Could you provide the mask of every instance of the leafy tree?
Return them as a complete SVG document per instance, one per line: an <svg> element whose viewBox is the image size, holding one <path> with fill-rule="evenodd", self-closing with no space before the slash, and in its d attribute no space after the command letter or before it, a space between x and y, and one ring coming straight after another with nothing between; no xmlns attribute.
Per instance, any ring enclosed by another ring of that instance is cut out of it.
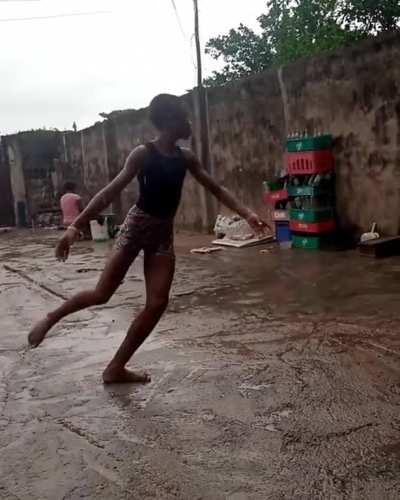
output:
<svg viewBox="0 0 400 500"><path fill-rule="evenodd" d="M222 57L226 64L221 72L214 72L212 79L214 84L220 85L232 80L250 75L256 73L261 72L271 66L273 60L273 56L270 45L263 35L258 35L251 29L242 24L236 29L231 29L227 35L222 35L212 39L208 43L206 49L206 53L210 54L214 59L218 59Z"/></svg>
<svg viewBox="0 0 400 500"><path fill-rule="evenodd" d="M400 4L399 0L349 0L351 1L342 0L340 8L340 14L343 18L343 22L351 29L357 29L368 35L372 34L376 34L380 32L394 31L399 29L400 11Z"/></svg>
<svg viewBox="0 0 400 500"><path fill-rule="evenodd" d="M257 18L261 29L259 34L243 25L231 30L228 34L211 39L206 46L206 52L216 60L221 59L226 63L221 71L215 73L205 82L210 85L220 85L241 77L260 72L272 66L284 64L304 56L308 56L335 49L379 32L399 29L400 5L398 0L267 0L267 13Z"/></svg>
<svg viewBox="0 0 400 500"><path fill-rule="evenodd" d="M297 0L296 4L288 0L270 0L267 4L269 11L268 15L261 15L258 20L262 30L267 36L268 41L274 54L274 64L285 64L300 57L313 55L325 51L332 50L352 42L362 36L357 30L351 31L338 23L338 8L336 0Z"/></svg>

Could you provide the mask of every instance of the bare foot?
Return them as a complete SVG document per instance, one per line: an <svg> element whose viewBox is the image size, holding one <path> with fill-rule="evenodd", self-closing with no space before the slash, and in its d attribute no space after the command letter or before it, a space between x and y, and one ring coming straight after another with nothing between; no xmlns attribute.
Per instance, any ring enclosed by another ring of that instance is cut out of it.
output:
<svg viewBox="0 0 400 500"><path fill-rule="evenodd" d="M129 370L125 368L121 369L112 369L107 368L103 373L103 381L105 385L112 384L142 383L143 384L151 382L151 377L145 373L137 373Z"/></svg>
<svg viewBox="0 0 400 500"><path fill-rule="evenodd" d="M48 317L46 317L40 321L33 327L28 336L29 344L33 347L37 347L41 344L52 325Z"/></svg>

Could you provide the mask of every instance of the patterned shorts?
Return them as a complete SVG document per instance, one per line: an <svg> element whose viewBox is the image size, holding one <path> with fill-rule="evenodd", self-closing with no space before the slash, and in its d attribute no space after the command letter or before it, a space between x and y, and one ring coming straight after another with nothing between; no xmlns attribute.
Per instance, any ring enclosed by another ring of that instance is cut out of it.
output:
<svg viewBox="0 0 400 500"><path fill-rule="evenodd" d="M136 206L130 209L125 220L120 229L115 245L117 249L127 249L136 256L142 249L146 255L162 255L174 258L173 231L173 219L161 219L147 214Z"/></svg>

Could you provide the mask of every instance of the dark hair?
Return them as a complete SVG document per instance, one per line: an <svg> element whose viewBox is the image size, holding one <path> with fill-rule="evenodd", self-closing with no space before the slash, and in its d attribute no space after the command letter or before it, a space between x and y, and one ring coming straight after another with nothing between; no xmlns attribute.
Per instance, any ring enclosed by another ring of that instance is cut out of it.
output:
<svg viewBox="0 0 400 500"><path fill-rule="evenodd" d="M153 98L150 104L149 109L149 116L150 120L155 127L160 130L166 127L171 122L171 118L178 117L184 114L184 109L178 97L174 95L168 94L160 94Z"/></svg>
<svg viewBox="0 0 400 500"><path fill-rule="evenodd" d="M70 192L74 192L76 189L76 184L73 182L65 182L64 187L64 193Z"/></svg>

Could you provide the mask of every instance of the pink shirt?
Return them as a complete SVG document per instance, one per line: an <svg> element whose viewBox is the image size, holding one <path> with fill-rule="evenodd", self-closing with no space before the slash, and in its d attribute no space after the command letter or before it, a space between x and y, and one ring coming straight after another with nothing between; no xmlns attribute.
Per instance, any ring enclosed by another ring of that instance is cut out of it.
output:
<svg viewBox="0 0 400 500"><path fill-rule="evenodd" d="M72 193L66 193L61 197L60 204L63 217L63 224L67 226L68 225L72 224L81 211L81 199L79 195Z"/></svg>

